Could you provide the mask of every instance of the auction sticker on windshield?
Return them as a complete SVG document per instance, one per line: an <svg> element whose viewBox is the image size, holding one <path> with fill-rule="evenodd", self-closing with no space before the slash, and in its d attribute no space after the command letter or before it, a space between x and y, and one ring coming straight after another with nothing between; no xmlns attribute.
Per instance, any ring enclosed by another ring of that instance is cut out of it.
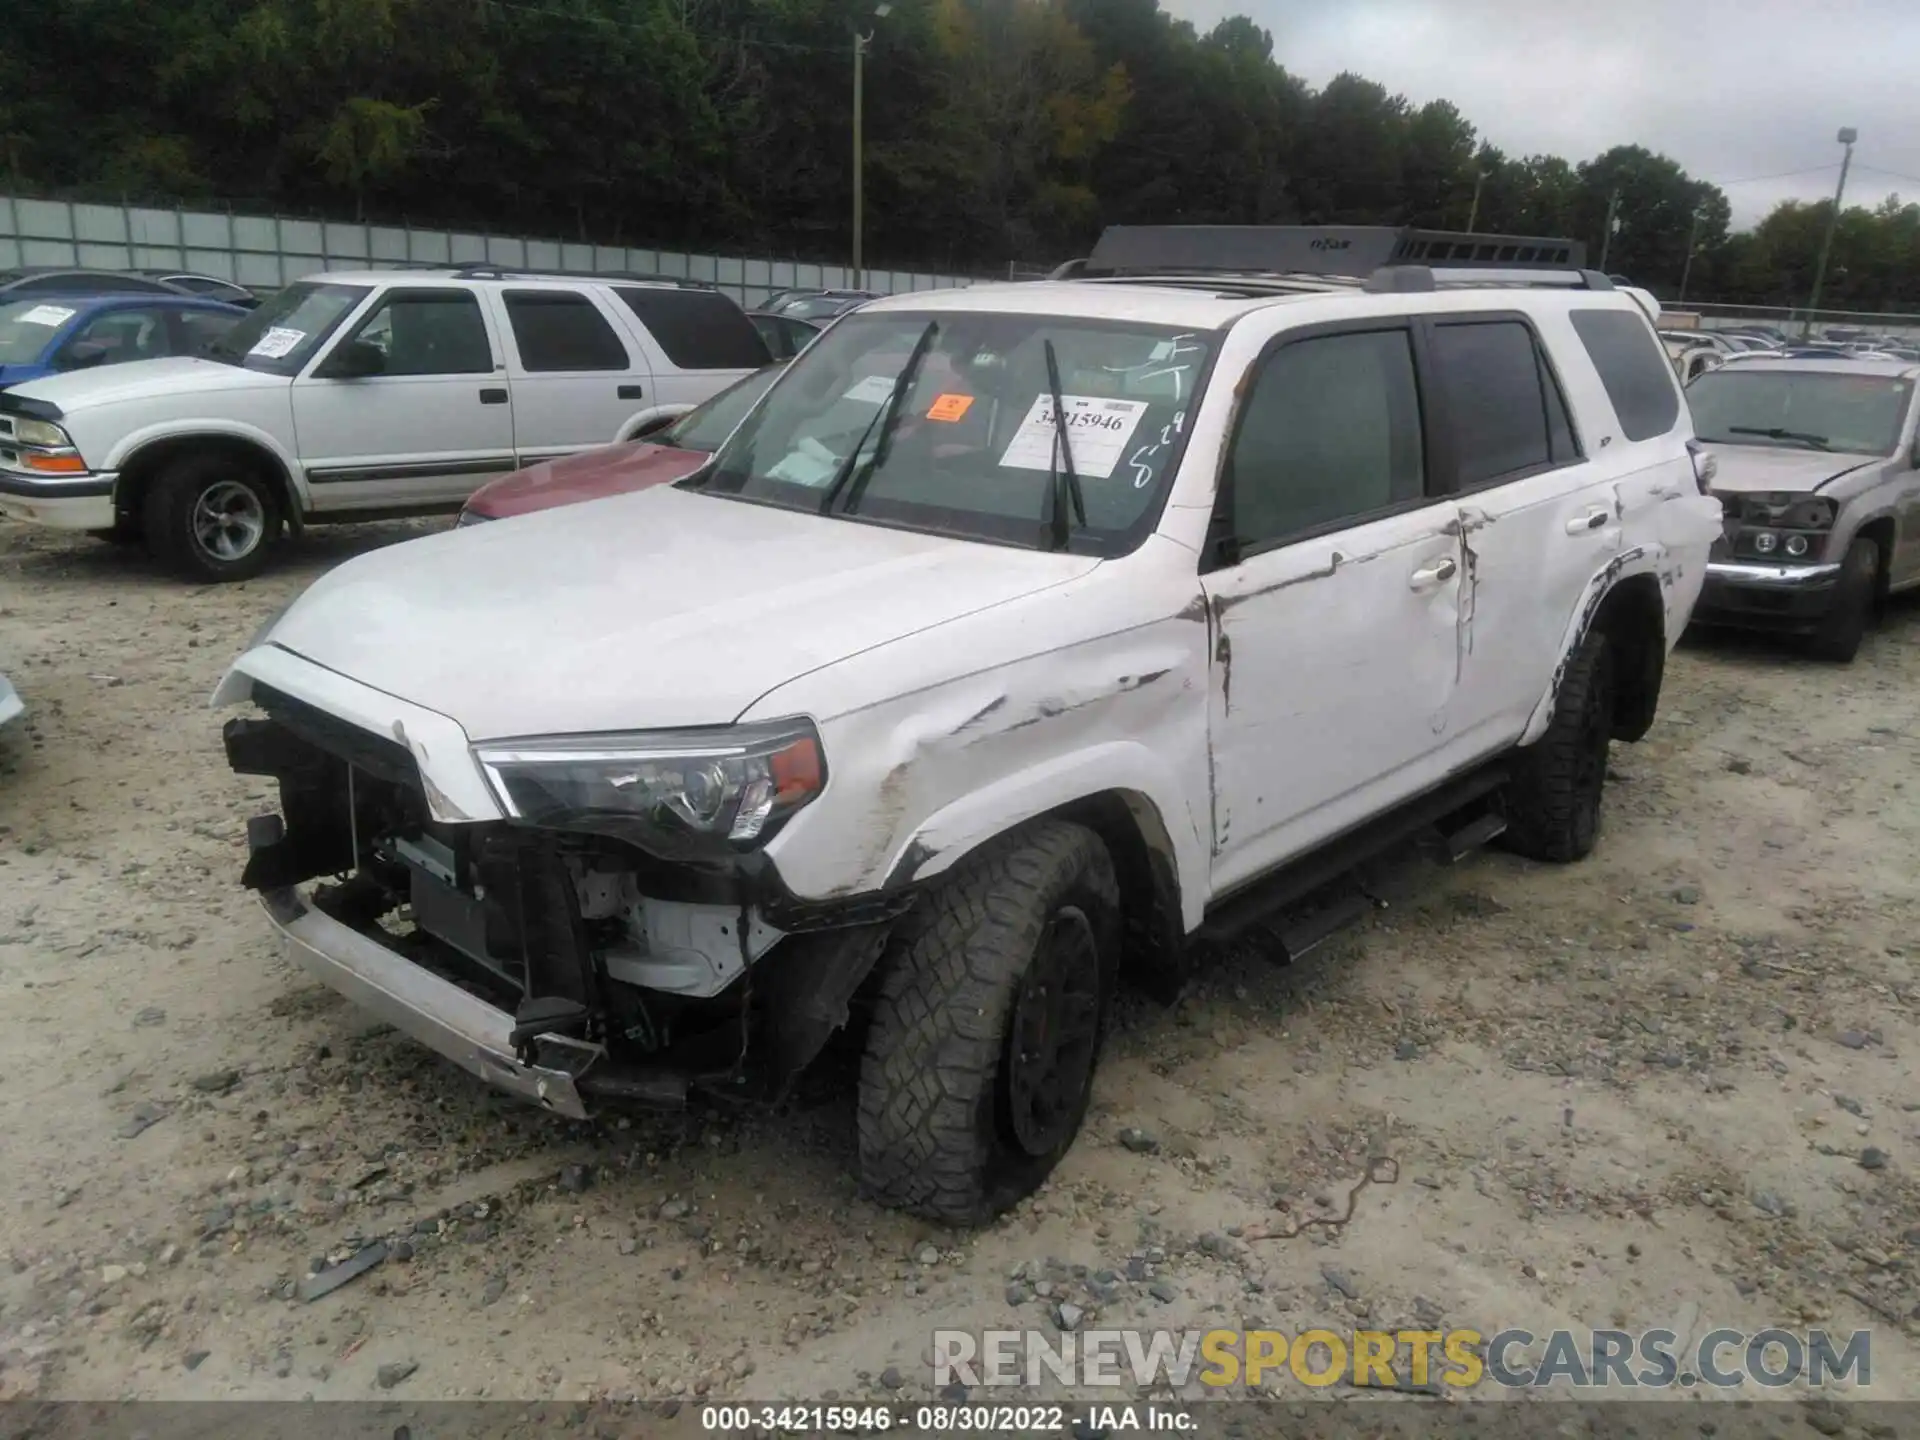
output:
<svg viewBox="0 0 1920 1440"><path fill-rule="evenodd" d="M1149 406L1148 402L1066 395L1062 397L1073 469L1079 476L1109 479L1120 461L1128 443ZM999 461L1001 467L1046 470L1054 468L1057 427L1050 395L1038 396Z"/></svg>
<svg viewBox="0 0 1920 1440"><path fill-rule="evenodd" d="M974 403L974 397L968 395L943 393L935 398L926 415L929 420L947 423L956 423L962 420Z"/></svg>
<svg viewBox="0 0 1920 1440"><path fill-rule="evenodd" d="M280 359L289 354L305 340L307 332L297 329L271 326L249 350L248 355L269 359Z"/></svg>
<svg viewBox="0 0 1920 1440"><path fill-rule="evenodd" d="M890 397L895 385L895 378L882 375L867 375L843 394L843 399L874 405L882 404Z"/></svg>
<svg viewBox="0 0 1920 1440"><path fill-rule="evenodd" d="M30 309L18 318L23 323L52 327L60 326L73 317L75 310L61 306L42 304Z"/></svg>

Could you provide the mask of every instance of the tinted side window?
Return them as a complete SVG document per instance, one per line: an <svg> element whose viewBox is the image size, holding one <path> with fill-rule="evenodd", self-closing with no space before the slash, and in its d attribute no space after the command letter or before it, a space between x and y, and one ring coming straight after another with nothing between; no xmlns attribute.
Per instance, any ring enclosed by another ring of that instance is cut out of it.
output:
<svg viewBox="0 0 1920 1440"><path fill-rule="evenodd" d="M1243 545L1257 545L1372 513L1423 494L1424 460L1420 407L1409 335L1403 329L1324 336L1286 345L1263 362L1247 402L1230 456L1233 531Z"/></svg>
<svg viewBox="0 0 1920 1440"><path fill-rule="evenodd" d="M397 376L490 373L495 369L490 342L476 296L461 290L395 291L358 328L348 343L363 342L381 349L386 357L384 375Z"/></svg>
<svg viewBox="0 0 1920 1440"><path fill-rule="evenodd" d="M1552 463L1549 417L1539 362L1530 329L1515 321L1440 324L1434 331L1433 358L1446 392L1462 485L1471 486L1524 471L1544 468Z"/></svg>
<svg viewBox="0 0 1920 1440"><path fill-rule="evenodd" d="M223 337L243 317L208 311L190 311L179 312L178 318L186 338L186 351L191 354L205 354L213 343Z"/></svg>
<svg viewBox="0 0 1920 1440"><path fill-rule="evenodd" d="M105 358L97 363L110 365L136 360L164 357L172 352L165 316L156 309L127 307L106 312L88 321L66 342L56 363L64 367L73 363L75 348L84 346L101 351Z"/></svg>
<svg viewBox="0 0 1920 1440"><path fill-rule="evenodd" d="M583 295L565 291L508 291L505 302L523 366L527 371L621 371L631 364L624 345L592 302Z"/></svg>
<svg viewBox="0 0 1920 1440"><path fill-rule="evenodd" d="M776 357L746 314L726 296L710 291L636 287L618 289L619 297L638 318L676 367L684 370L760 368Z"/></svg>
<svg viewBox="0 0 1920 1440"><path fill-rule="evenodd" d="M1576 308L1570 312L1571 323L1599 374L1627 440L1642 440L1668 432L1679 417L1679 401L1671 372L1647 323L1637 314L1619 310Z"/></svg>

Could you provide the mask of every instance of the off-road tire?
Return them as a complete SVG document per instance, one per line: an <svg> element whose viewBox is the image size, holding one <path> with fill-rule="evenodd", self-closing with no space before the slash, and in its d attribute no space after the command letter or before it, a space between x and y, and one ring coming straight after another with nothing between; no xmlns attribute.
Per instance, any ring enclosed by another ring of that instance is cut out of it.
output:
<svg viewBox="0 0 1920 1440"><path fill-rule="evenodd" d="M184 456L164 469L148 490L144 500L143 529L149 550L163 565L185 579L221 583L250 579L265 567L283 524L281 499L273 483L241 461L216 451ZM233 496L235 485L247 493L258 507L258 535L250 547L239 553L224 556L209 546L198 529L197 511L203 499L220 494Z"/></svg>
<svg viewBox="0 0 1920 1440"><path fill-rule="evenodd" d="M959 863L902 921L880 963L881 980L860 1076L858 1126L859 1174L867 1190L882 1203L946 1223L970 1225L989 1219L1038 1187L1070 1147L1085 1114L1118 968L1120 935L1118 886L1110 853L1094 833L1074 823L1045 821L1023 828ZM1022 1144L1012 1118L1015 1017L1044 942L1056 943L1054 926L1078 926L1083 918L1091 934L1097 971L1091 1052L1076 1096L1061 1110L1064 1133L1040 1154Z"/></svg>
<svg viewBox="0 0 1920 1440"><path fill-rule="evenodd" d="M1842 664L1852 663L1874 617L1879 580L1880 559L1878 546L1871 539L1855 538L1842 560L1830 608L1809 640L1809 652L1818 659Z"/></svg>
<svg viewBox="0 0 1920 1440"><path fill-rule="evenodd" d="M1515 771L1507 789L1504 847L1532 859L1565 864L1588 856L1597 839L1614 711L1615 656L1607 637L1596 630L1588 632L1569 661L1560 682L1551 723L1536 742L1514 753Z"/></svg>

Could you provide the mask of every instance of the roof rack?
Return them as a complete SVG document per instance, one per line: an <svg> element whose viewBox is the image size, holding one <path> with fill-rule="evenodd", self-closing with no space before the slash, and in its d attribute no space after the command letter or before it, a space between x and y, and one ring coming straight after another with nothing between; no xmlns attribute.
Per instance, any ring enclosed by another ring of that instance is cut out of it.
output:
<svg viewBox="0 0 1920 1440"><path fill-rule="evenodd" d="M717 285L713 282L682 276L630 271L576 271L516 268L476 262L454 266L452 272L456 278L479 279L593 279L660 284L696 289L716 289Z"/></svg>
<svg viewBox="0 0 1920 1440"><path fill-rule="evenodd" d="M1103 233L1090 256L1058 267L1050 279L1110 279L1185 276L1296 277L1330 281L1361 281L1370 292L1424 291L1443 283L1498 284L1558 284L1605 291L1615 288L1612 278L1586 267L1586 245L1567 239L1442 231L1410 227L1320 226L1110 226Z"/></svg>

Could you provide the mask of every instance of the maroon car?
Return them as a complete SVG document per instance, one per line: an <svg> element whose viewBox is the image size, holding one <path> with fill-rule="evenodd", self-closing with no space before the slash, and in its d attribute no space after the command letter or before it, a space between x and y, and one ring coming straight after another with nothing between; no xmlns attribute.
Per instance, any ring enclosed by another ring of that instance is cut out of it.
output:
<svg viewBox="0 0 1920 1440"><path fill-rule="evenodd" d="M684 478L708 459L757 402L785 366L777 363L754 372L643 439L595 449L533 465L495 480L471 495L457 521L461 526L649 488Z"/></svg>

